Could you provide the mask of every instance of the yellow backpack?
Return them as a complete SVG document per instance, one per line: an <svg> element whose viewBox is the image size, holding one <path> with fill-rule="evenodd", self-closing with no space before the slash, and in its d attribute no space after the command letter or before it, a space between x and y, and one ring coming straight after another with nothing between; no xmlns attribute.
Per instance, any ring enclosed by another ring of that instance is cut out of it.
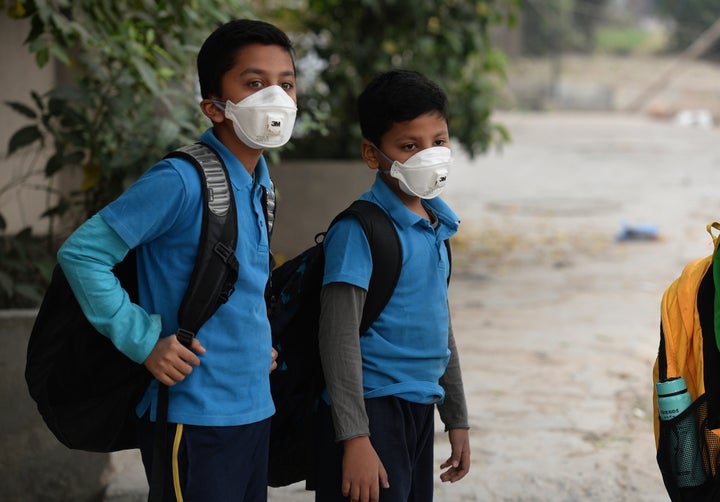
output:
<svg viewBox="0 0 720 502"><path fill-rule="evenodd" d="M658 463L668 493L673 501L687 501L720 500L720 481L714 482L720 470L720 342L715 335L715 286L713 264L720 242L720 236L713 235L713 229L720 231L720 223L711 223L706 227L714 242L714 254L688 262L680 276L672 282L663 295L661 305L660 345L653 371L653 390L654 424ZM692 401L691 406L672 420L660 420L655 383L683 376ZM688 455L699 455L696 459L705 473L695 479L705 480L688 483L682 472L683 466L689 464ZM684 436L689 426L693 431L690 441ZM716 273L720 281L720 261Z"/></svg>

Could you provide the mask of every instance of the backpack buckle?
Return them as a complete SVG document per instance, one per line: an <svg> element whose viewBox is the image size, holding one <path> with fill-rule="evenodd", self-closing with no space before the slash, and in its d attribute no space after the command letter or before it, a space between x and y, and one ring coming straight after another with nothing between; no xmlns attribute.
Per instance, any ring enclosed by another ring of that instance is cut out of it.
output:
<svg viewBox="0 0 720 502"><path fill-rule="evenodd" d="M226 263L230 263L234 259L236 259L234 254L234 250L222 242L217 242L213 248L214 252Z"/></svg>
<svg viewBox="0 0 720 502"><path fill-rule="evenodd" d="M234 273L235 277L237 277L237 272L239 269L239 263L235 255L234 249L233 249L222 242L217 242L213 248L214 251L221 259Z"/></svg>

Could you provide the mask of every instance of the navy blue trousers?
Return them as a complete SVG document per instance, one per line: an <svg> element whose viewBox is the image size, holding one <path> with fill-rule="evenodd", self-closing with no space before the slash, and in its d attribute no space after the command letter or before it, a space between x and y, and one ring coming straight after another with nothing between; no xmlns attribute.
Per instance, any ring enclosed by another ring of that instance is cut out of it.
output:
<svg viewBox="0 0 720 502"><path fill-rule="evenodd" d="M366 399L366 405L370 426L370 440L387 472L390 486L387 490L380 487L380 502L430 502L433 498L434 483L433 479L434 461L433 449L434 429L434 406L412 403L392 396ZM335 442L330 407L323 403L319 412L318 421L317 473L316 478L316 502L344 502L349 499L341 494L343 446Z"/></svg>
<svg viewBox="0 0 720 502"><path fill-rule="evenodd" d="M262 502L267 500L267 473L270 419L242 426L215 427L168 424L163 500L167 502ZM153 456L154 424L145 417L140 422L140 447L147 480L151 479Z"/></svg>

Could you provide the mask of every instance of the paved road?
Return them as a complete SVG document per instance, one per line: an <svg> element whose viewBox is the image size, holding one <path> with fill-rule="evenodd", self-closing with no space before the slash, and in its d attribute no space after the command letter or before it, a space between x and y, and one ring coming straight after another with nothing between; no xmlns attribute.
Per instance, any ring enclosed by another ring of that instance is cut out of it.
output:
<svg viewBox="0 0 720 502"><path fill-rule="evenodd" d="M688 259L711 252L704 224L720 218L718 131L683 128L631 115L512 115L501 117L515 137L504 153L463 165L448 196L466 220L467 264L456 274L452 292L456 329L462 355L473 426L473 472L468 481L441 491L440 500L521 501L659 501L667 498L653 457L651 367L657 351L660 295ZM657 224L660 240L616 243L623 224Z"/></svg>
<svg viewBox="0 0 720 502"><path fill-rule="evenodd" d="M704 224L720 218L720 132L682 127L637 116L572 114L530 115L507 114L497 117L510 129L515 141L500 151L473 159L459 158L445 197L463 218L463 229L455 243L455 260L451 296L455 332L460 350L471 419L472 471L465 480L450 486L436 483L437 502L483 501L608 501L651 502L668 500L653 455L651 368L657 351L660 294L689 259L711 252ZM657 224L658 240L618 242L614 239L623 225ZM301 487L294 486L270 491L271 502L300 502L313 500ZM447 441L438 422L436 453L438 465L448 456Z"/></svg>

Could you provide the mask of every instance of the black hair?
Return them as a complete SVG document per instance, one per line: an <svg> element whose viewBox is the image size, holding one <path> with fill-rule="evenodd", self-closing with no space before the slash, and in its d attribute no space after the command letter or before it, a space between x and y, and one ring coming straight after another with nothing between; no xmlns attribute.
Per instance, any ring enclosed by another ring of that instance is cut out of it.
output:
<svg viewBox="0 0 720 502"><path fill-rule="evenodd" d="M443 90L434 82L417 71L403 70L391 70L374 77L359 96L357 101L359 121L363 137L379 146L382 136L391 129L394 123L412 120L427 113L437 112L448 122L448 99Z"/></svg>
<svg viewBox="0 0 720 502"><path fill-rule="evenodd" d="M197 57L197 70L202 98L221 95L221 81L224 74L232 68L237 51L247 45L255 43L280 46L286 49L292 58L294 67L294 56L292 43L287 35L281 30L275 26L266 22L256 20L242 19L228 22L217 28L204 42Z"/></svg>

